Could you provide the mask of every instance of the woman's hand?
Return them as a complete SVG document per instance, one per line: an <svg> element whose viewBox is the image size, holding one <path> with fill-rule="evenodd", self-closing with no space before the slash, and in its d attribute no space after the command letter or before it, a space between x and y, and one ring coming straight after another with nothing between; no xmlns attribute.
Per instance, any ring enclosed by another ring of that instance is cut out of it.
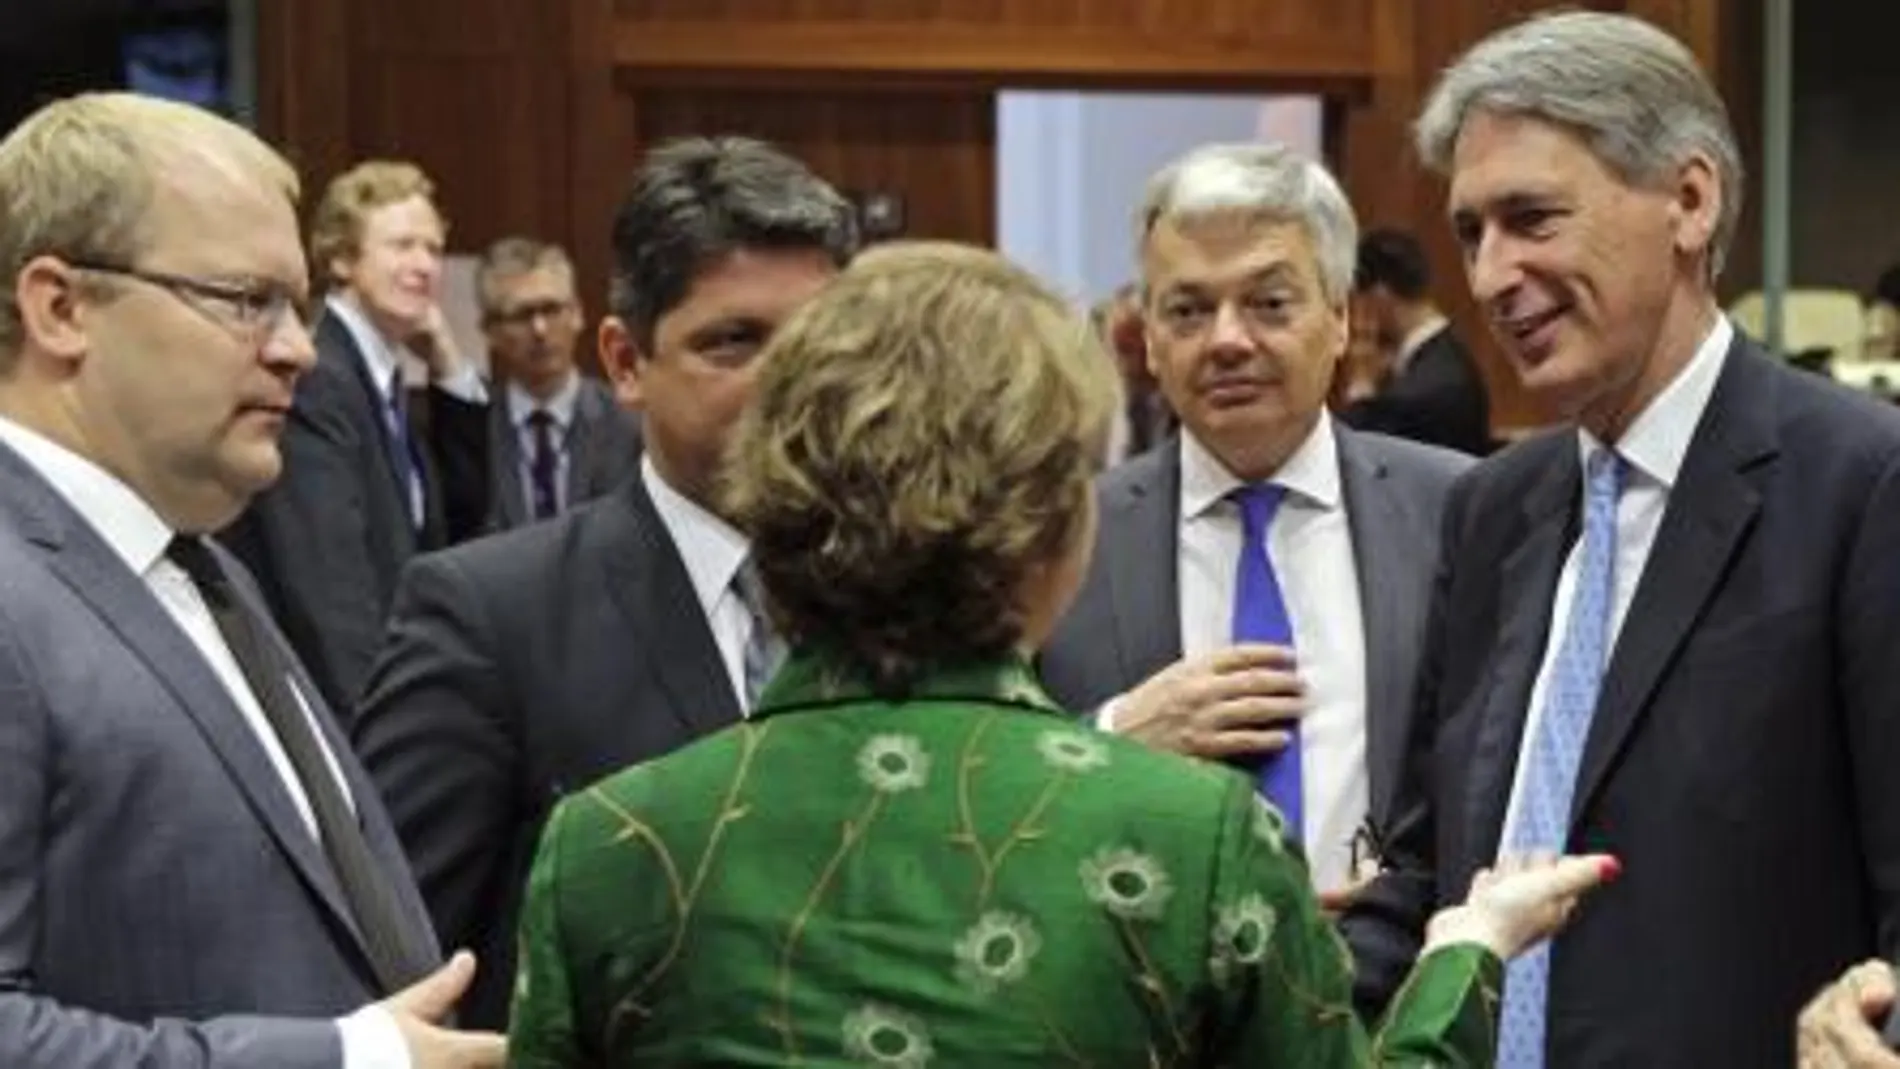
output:
<svg viewBox="0 0 1900 1069"><path fill-rule="evenodd" d="M1553 934L1565 924L1584 893L1619 876L1621 864L1607 854L1556 858L1546 854L1521 858L1506 858L1493 868L1478 871L1465 904L1438 912L1427 926L1426 952L1451 943L1476 942L1506 961Z"/></svg>

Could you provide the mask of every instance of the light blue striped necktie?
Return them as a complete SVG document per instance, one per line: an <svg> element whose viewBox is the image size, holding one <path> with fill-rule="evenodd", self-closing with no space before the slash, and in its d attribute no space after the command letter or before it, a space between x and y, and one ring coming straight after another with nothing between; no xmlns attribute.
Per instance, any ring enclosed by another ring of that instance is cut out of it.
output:
<svg viewBox="0 0 1900 1069"><path fill-rule="evenodd" d="M1596 449L1588 459L1581 551L1570 610L1550 672L1541 722L1528 753L1516 820L1505 845L1510 853L1564 852L1580 760L1596 708L1610 645L1610 629L1615 585L1616 511L1626 466L1610 449ZM1500 1025L1498 1065L1504 1069L1542 1069L1545 1062L1551 943L1546 942L1514 959L1508 966Z"/></svg>

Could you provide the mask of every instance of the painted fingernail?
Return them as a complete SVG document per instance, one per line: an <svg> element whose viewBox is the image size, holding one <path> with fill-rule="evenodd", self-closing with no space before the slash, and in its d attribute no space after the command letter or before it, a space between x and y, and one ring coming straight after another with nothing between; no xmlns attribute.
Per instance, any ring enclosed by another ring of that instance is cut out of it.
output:
<svg viewBox="0 0 1900 1069"><path fill-rule="evenodd" d="M1607 884L1615 881L1621 875L1622 866L1619 860L1612 856L1606 856L1599 861L1599 870L1600 882Z"/></svg>

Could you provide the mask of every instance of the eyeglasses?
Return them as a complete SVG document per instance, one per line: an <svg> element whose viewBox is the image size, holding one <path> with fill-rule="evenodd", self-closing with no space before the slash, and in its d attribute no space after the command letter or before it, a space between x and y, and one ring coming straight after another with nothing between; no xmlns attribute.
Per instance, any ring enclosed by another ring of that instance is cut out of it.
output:
<svg viewBox="0 0 1900 1069"><path fill-rule="evenodd" d="M518 328L531 327L537 319L555 320L573 310L573 302L565 300L551 299L527 303L510 308L494 310L487 314L486 320L490 325Z"/></svg>
<svg viewBox="0 0 1900 1069"><path fill-rule="evenodd" d="M164 289L183 303L249 342L261 345L281 328L287 317L294 317L299 325L308 330L311 322L311 308L306 298L282 284L262 281L247 282L198 279L126 266L73 260L70 265L79 270L134 280Z"/></svg>

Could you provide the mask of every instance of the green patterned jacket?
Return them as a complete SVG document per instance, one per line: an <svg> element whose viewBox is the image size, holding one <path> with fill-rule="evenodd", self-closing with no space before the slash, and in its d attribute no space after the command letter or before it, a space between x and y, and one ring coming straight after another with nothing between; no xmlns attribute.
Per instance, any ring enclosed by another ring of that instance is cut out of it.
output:
<svg viewBox="0 0 1900 1069"><path fill-rule="evenodd" d="M883 701L834 662L804 655L778 674L752 720L568 797L550 818L531 877L509 1052L516 1068L845 1065L1011 1067L1490 1065L1501 963L1474 946L1443 949L1423 961L1376 1039L1367 1037L1350 1008L1350 962L1343 945L1317 911L1302 858L1243 776L1091 731L1062 714L1019 660L937 673L900 702Z"/></svg>

